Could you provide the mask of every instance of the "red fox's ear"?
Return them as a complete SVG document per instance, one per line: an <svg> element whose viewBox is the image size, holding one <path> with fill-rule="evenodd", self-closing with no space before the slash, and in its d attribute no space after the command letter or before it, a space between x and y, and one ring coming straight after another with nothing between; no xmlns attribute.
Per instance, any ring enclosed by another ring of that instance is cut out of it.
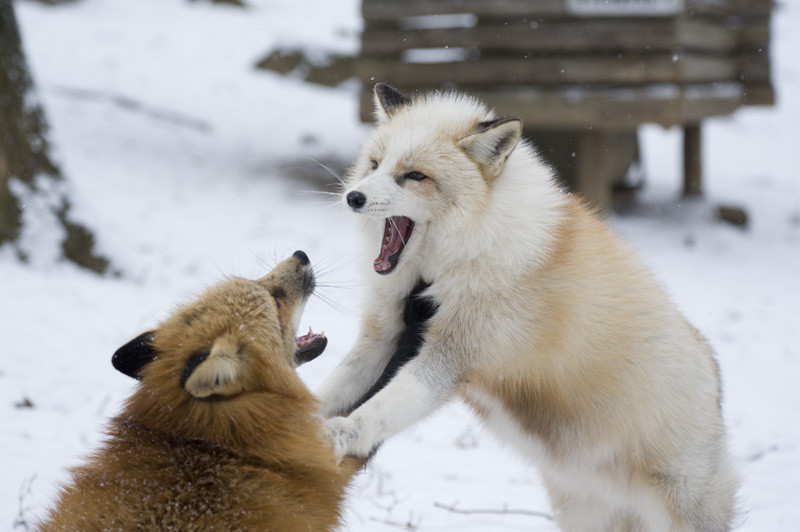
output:
<svg viewBox="0 0 800 532"><path fill-rule="evenodd" d="M181 384L184 389L193 396L201 399L215 396L226 397L238 394L244 390L243 381L245 370L245 362L239 345L234 338L223 336L213 342L210 350L198 352L191 356L186 363L181 376Z"/></svg>
<svg viewBox="0 0 800 532"><path fill-rule="evenodd" d="M520 119L515 117L506 117L479 123L475 132L458 141L459 148L463 151L479 165L487 180L493 180L501 173L508 157L517 145L522 133L522 123Z"/></svg>
<svg viewBox="0 0 800 532"><path fill-rule="evenodd" d="M380 122L384 121L402 107L411 103L411 100L389 85L382 83L377 83L374 88L375 110L376 120Z"/></svg>
<svg viewBox="0 0 800 532"><path fill-rule="evenodd" d="M121 347L116 351L112 357L112 364L114 368L128 376L141 380L141 369L157 357L157 353L152 345L155 337L154 331L149 331L137 337Z"/></svg>

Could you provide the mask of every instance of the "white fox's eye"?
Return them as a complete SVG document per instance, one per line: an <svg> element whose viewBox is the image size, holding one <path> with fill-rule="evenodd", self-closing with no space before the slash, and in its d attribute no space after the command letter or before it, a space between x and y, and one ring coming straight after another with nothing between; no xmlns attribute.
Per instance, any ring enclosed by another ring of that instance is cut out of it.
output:
<svg viewBox="0 0 800 532"><path fill-rule="evenodd" d="M378 161L373 159L372 161L371 159L371 166L372 170L376 170L378 168L379 164L379 162Z"/></svg>
<svg viewBox="0 0 800 532"><path fill-rule="evenodd" d="M405 173L403 176L404 179L409 179L415 181L421 181L427 179L428 177L424 174L420 172L416 171L412 171Z"/></svg>

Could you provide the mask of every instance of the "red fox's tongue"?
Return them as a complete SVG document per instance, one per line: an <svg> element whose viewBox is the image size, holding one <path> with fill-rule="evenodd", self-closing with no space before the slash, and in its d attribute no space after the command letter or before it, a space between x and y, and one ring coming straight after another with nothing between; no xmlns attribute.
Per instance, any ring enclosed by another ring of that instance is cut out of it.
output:
<svg viewBox="0 0 800 532"><path fill-rule="evenodd" d="M414 224L412 220L403 216L396 216L385 219L384 237L381 242L381 246L379 255L374 262L374 270L380 274L386 274L392 271L396 265L401 254L411 234Z"/></svg>
<svg viewBox="0 0 800 532"><path fill-rule="evenodd" d="M296 343L295 362L297 366L310 361L314 359L322 353L327 345L327 339L324 333L316 334L309 328L308 334L296 337L295 341Z"/></svg>

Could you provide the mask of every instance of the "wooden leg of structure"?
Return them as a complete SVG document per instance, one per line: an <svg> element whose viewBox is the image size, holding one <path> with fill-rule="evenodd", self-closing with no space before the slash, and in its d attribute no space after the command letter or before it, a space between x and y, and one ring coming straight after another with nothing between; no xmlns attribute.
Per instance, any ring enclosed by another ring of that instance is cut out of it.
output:
<svg viewBox="0 0 800 532"><path fill-rule="evenodd" d="M603 131L590 130L582 132L578 136L575 171L575 189L587 202L590 206L596 208L598 212L605 213L610 209L612 198L612 182L615 177L611 171L611 157L614 147L613 139L614 133Z"/></svg>
<svg viewBox="0 0 800 532"><path fill-rule="evenodd" d="M697 197L702 195L702 169L701 146L701 128L700 124L688 124L684 126L683 148L684 166L684 176L683 197Z"/></svg>

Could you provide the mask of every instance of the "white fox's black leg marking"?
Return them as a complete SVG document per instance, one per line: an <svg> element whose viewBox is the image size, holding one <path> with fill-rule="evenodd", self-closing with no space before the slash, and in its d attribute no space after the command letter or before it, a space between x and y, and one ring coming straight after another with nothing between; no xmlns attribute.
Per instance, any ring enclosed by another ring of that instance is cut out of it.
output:
<svg viewBox="0 0 800 532"><path fill-rule="evenodd" d="M436 312L438 305L432 297L421 295L430 285L420 280L406 300L403 315L405 327L397 343L397 347L380 376L373 386L352 406L351 411L359 407L385 387L403 366L417 355L424 341L424 334L426 325Z"/></svg>

